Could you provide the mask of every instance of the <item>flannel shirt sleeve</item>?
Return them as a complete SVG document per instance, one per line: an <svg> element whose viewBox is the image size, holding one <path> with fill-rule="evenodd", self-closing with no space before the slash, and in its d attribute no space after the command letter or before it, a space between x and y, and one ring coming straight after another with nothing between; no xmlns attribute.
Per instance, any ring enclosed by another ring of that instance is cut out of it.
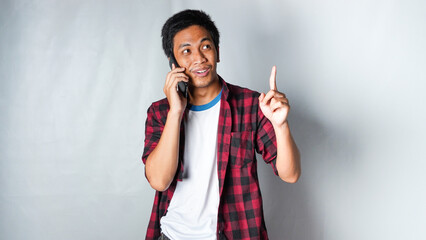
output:
<svg viewBox="0 0 426 240"><path fill-rule="evenodd" d="M159 101L154 103L148 108L147 113L147 117L145 125L145 134L144 149L143 153L142 158L143 163L145 164L148 157L157 146L164 128L167 117L168 108L168 104L165 100ZM170 200L177 182L174 181L171 185L166 191L162 192L156 191L150 219L147 230L146 235L146 240L157 240L161 233L160 228L160 219L165 213L167 209L169 201Z"/></svg>
<svg viewBox="0 0 426 240"><path fill-rule="evenodd" d="M279 176L276 166L277 146L275 132L271 122L264 115L259 106L258 108L258 122L256 136L256 149L257 153L261 154L263 158L266 163L270 164L273 169L275 175Z"/></svg>
<svg viewBox="0 0 426 240"><path fill-rule="evenodd" d="M154 150L158 143L160 139L162 132L164 128L164 124L160 121L154 109L154 105L151 105L148 109L147 113L147 117L145 125L145 132L144 151L142 156L142 160L145 165L146 161L149 155Z"/></svg>

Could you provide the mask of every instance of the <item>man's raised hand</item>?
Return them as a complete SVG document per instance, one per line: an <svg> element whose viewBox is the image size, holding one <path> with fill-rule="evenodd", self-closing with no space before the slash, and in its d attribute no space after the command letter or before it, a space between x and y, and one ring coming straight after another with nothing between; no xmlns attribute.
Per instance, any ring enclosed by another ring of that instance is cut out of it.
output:
<svg viewBox="0 0 426 240"><path fill-rule="evenodd" d="M287 118L290 108L289 102L284 93L278 92L276 84L276 66L273 66L270 77L269 81L270 89L266 96L263 92L259 97L259 103L261 110L266 117L270 120L274 127L280 127L284 126L287 122Z"/></svg>

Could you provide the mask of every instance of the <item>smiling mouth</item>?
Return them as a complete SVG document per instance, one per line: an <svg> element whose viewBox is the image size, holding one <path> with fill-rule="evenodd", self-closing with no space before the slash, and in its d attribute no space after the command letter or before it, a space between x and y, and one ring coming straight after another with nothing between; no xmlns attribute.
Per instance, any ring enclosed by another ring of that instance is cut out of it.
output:
<svg viewBox="0 0 426 240"><path fill-rule="evenodd" d="M205 69L193 71L194 74L199 77L204 77L208 75L210 71L210 68L205 68Z"/></svg>

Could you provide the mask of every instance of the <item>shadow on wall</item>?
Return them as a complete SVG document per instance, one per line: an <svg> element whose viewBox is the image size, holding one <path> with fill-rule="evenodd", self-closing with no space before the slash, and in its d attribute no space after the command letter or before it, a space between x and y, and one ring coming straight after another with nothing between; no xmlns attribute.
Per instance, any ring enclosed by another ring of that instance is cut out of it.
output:
<svg viewBox="0 0 426 240"><path fill-rule="evenodd" d="M326 219L333 210L333 203L335 203L335 187L341 187L348 172L354 171L354 158L357 146L352 137L347 135L347 131L336 126L328 126L316 118L312 110L315 104L304 98L303 94L315 91L310 83L314 81L307 71L308 64L303 57L305 51L301 40L304 36L299 30L304 28L295 24L301 21L293 20L277 22L274 26L279 32L259 28L263 23L252 24L251 31L241 38L248 40L245 43L247 49L245 53L249 59L258 59L252 63L258 67L247 68L250 80L255 82L255 89L262 91L270 75L265 76L258 70L266 65L276 64L279 72L284 69L285 74L277 74L277 84L278 90L291 92L290 101L292 107L289 117L289 122L293 136L301 152L302 174L298 182L294 184L285 183L278 177L274 175L271 167L264 163L261 156L257 155L259 179L261 187L266 225L270 240L320 240L330 233L325 227ZM256 48L260 43L266 47ZM265 79L265 82L259 82L258 79ZM256 20L263 19L259 16ZM322 92L328 89L321 89ZM265 69L270 69L268 65Z"/></svg>
<svg viewBox="0 0 426 240"><path fill-rule="evenodd" d="M324 239L326 216L333 211L333 203L336 197L333 193L336 187L341 187L348 172L354 171L354 163L353 158L355 154L356 144L348 144L349 137L345 132L335 128L327 128L301 109L293 109L289 121L293 135L301 153L302 173L301 177L297 183L293 184L286 183L273 174L270 166L263 163L260 154L258 158L259 175L263 198L266 224L270 239L275 240L283 239L288 240L299 240Z"/></svg>

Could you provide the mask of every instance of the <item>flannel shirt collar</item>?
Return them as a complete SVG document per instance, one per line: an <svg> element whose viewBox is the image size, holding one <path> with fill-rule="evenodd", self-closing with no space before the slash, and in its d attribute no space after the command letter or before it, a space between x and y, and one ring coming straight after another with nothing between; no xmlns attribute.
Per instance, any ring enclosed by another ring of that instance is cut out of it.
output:
<svg viewBox="0 0 426 240"><path fill-rule="evenodd" d="M222 86L222 98L220 99L224 100L227 100L229 95L229 89L226 82L224 81L222 77L218 75L219 77L219 81L221 82Z"/></svg>

